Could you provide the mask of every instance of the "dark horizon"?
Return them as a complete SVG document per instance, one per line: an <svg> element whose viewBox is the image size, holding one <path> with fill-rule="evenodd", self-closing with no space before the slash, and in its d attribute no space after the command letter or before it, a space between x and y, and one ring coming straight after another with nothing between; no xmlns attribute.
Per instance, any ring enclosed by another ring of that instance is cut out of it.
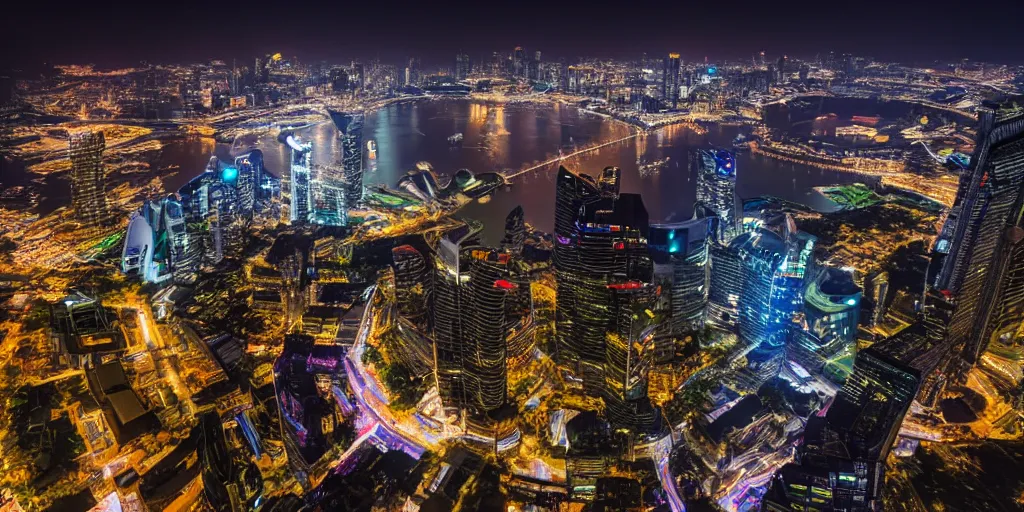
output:
<svg viewBox="0 0 1024 512"><path fill-rule="evenodd" d="M94 64L105 67L131 66L143 61L166 64L238 59L243 62L255 56L278 52L302 60L340 63L377 58L395 64L410 56L420 57L425 67L447 67L460 49L475 60L494 51L509 52L516 46L541 51L544 59L587 57L629 58L678 51L686 62L702 61L705 56L718 62L744 60L759 52L809 58L831 51L907 63L922 63L966 59L1009 65L1024 63L1024 39L1020 39L1017 25L1024 16L1024 3L1004 0L982 4L946 1L915 5L887 5L885 9L850 8L849 4L794 2L783 8L768 2L690 5L674 9L633 2L627 8L575 7L564 4L518 4L499 9L481 4L431 3L404 7L371 3L308 7L277 3L260 6L238 4L218 10L209 5L101 4L79 2L63 8L57 16L45 3L20 3L6 21L10 42L1 62L12 67L46 62L58 64Z"/></svg>

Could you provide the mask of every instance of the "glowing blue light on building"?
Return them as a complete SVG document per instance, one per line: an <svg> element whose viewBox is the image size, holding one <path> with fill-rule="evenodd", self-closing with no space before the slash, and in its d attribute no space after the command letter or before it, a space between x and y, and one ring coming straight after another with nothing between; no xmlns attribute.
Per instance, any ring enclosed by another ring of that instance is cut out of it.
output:
<svg viewBox="0 0 1024 512"><path fill-rule="evenodd" d="M221 179L225 182L233 182L237 180L239 172L237 168L233 167L225 167L222 172Z"/></svg>

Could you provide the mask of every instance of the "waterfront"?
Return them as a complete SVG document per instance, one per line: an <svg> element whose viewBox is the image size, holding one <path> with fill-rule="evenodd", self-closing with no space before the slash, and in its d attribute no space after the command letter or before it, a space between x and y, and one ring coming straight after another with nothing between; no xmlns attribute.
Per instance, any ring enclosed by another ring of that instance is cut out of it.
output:
<svg viewBox="0 0 1024 512"><path fill-rule="evenodd" d="M628 136L635 127L558 103L524 103L505 105L466 100L434 100L391 105L366 117L364 139L377 141L377 171L364 174L365 184L394 186L398 179L422 161L429 162L440 176L449 175L463 167L475 172L515 171L558 156L559 149L570 154L572 149ZM652 221L688 219L695 196L695 179L688 164L688 152L710 144L728 146L741 127L711 127L704 136L682 125L663 127L633 139L568 160L564 164L581 172L594 173L611 164L622 168L621 191L642 194ZM768 194L826 211L836 207L813 187L862 181L856 174L830 171L749 154L739 154L738 193L743 199ZM464 208L463 215L484 221L487 242L496 242L504 225L504 216L517 205L523 205L527 221L539 229L550 230L553 221L555 164L516 178L508 188L498 190L485 204L475 203ZM314 163L331 163L340 156L333 125L322 123L298 133L314 142ZM263 150L268 169L278 175L288 162L287 150L269 134L253 145ZM660 172L642 175L638 161L649 162L670 159ZM451 148L446 138L455 133L465 134L461 148ZM231 149L226 145L218 145L218 155ZM249 146L236 143L236 152Z"/></svg>
<svg viewBox="0 0 1024 512"><path fill-rule="evenodd" d="M377 144L377 171L366 170L363 181L369 186L380 184L393 187L399 178L422 161L429 162L441 177L463 168L476 172L503 171L514 172L579 148L631 135L636 127L556 102L502 104L458 99L395 103L368 115L364 127L364 140L374 139ZM703 135L681 124L649 131L633 139L566 160L564 164L580 172L594 173L611 164L622 168L621 191L642 194L652 222L689 218L695 194L695 178L688 163L688 153L709 144L728 146L742 127L713 125ZM232 144L215 143L212 138L190 137L165 140L162 149L150 157L151 172L132 176L109 175L111 189L122 181L160 177L165 191L174 191L204 169L212 154L224 159L258 147L264 154L267 169L276 176L287 172L289 157L287 146L277 141L276 133L239 138ZM826 212L837 207L813 188L817 186L850 183L867 179L850 173L830 171L747 153L738 154L738 193L743 199L770 194ZM500 189L485 204L473 203L462 210L464 215L484 221L486 241L496 242L504 225L504 216L517 205L523 205L527 221L539 229L550 230L553 217L555 164L516 177L508 188ZM314 144L314 164L330 164L340 159L340 148L333 125L327 121L296 132ZM66 203L70 191L65 173L44 177L39 213L45 214ZM669 159L657 173L641 172L641 163ZM451 148L447 140L453 133L464 133L462 147ZM28 185L35 175L21 171L15 181Z"/></svg>

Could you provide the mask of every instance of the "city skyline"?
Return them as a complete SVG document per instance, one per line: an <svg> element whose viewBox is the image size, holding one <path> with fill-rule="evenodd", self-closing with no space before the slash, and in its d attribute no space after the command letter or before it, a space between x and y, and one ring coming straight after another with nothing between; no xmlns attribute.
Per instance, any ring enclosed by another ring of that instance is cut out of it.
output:
<svg viewBox="0 0 1024 512"><path fill-rule="evenodd" d="M280 53L310 61L381 60L394 63L409 56L422 57L428 66L454 67L453 56L462 50L475 59L493 51L521 46L543 51L554 58L638 58L641 53L679 52L684 60L744 61L760 51L811 58L822 51L871 55L881 59L913 63L966 59L1020 65L1022 44L1013 36L1012 20L1024 14L1020 3L1000 0L987 7L1000 16L956 16L968 6L955 0L925 4L892 4L882 7L854 9L808 1L784 6L752 1L734 5L727 15L712 4L690 4L675 17L657 15L665 7L654 4L631 4L630 9L639 15L627 27L602 9L581 9L559 4L522 4L504 9L479 4L449 5L449 11L426 5L402 5L396 16L386 17L374 4L321 5L281 18L272 13L289 10L273 4L229 12L221 29L209 30L208 16L216 16L198 3L168 10L156 5L110 5L105 9L93 9L82 3L69 6L57 17L32 4L18 4L18 14L7 19L47 19L52 30L38 31L31 24L15 23L6 28L20 45L8 48L0 64L23 65L43 62L77 64L95 63L105 67L131 65L143 61L165 64L212 59L244 60L253 55ZM985 39L961 37L979 31L986 33ZM75 40L73 45L62 44L65 39ZM240 27L261 27L243 31Z"/></svg>
<svg viewBox="0 0 1024 512"><path fill-rule="evenodd" d="M49 27L71 38L119 22L122 41L144 25L150 39L117 54L124 59L173 49L179 63L102 63L109 39L102 33L66 51L96 58L95 65L66 64L0 76L0 511L118 512L371 510L849 512L1016 509L1024 482L1024 67L943 55L955 35L935 35L934 10L913 19L930 25L909 27L912 7L888 7L884 20L826 5L750 5L686 7L684 16L637 4L616 11L520 5L464 11L427 5L377 15L376 5L236 10L227 31L206 30L185 41L165 35L193 33L194 10L71 8ZM319 62L303 48L358 53L365 43L382 57ZM955 49L1015 53L996 36ZM893 54L920 52L915 40L929 42L928 63L897 62ZM693 57L705 45L719 55L757 50L737 59ZM1008 31L1011 21L985 18L988 30Z"/></svg>

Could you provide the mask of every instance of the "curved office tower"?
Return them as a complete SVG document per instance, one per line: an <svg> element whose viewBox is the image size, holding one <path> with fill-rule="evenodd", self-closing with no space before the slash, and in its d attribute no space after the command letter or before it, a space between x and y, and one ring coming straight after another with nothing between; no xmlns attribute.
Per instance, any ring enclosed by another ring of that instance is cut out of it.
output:
<svg viewBox="0 0 1024 512"><path fill-rule="evenodd" d="M584 281L588 272L580 263L577 253L579 249L576 241L577 221L582 207L600 200L601 196L597 183L591 176L576 174L560 166L556 180L553 263L555 268L557 288L556 303L556 360L559 364L572 368L578 366L582 354L593 352L593 347L585 346L585 341L574 335L574 327L579 318L577 304L582 303L578 296L585 285ZM599 281L590 288L599 287L605 284Z"/></svg>
<svg viewBox="0 0 1024 512"><path fill-rule="evenodd" d="M83 132L71 135L69 142L69 157L72 163L70 177L72 193L72 206L76 218L84 228L98 226L108 220L104 185L105 181L102 162L102 156L105 149L105 140L103 132Z"/></svg>
<svg viewBox="0 0 1024 512"><path fill-rule="evenodd" d="M775 323L772 300L774 281L786 254L785 241L775 233L762 229L757 231L743 234L733 240L732 246L740 256L743 263L743 286L739 306L739 332L741 339L749 345L758 346L764 343L776 347L784 343L784 335L779 331L785 326Z"/></svg>
<svg viewBox="0 0 1024 512"><path fill-rule="evenodd" d="M738 203L736 192L736 184L737 172L735 156L732 152L721 149L700 149L692 156L697 178L697 193L696 202L698 207L702 207L713 214L719 221L715 229L716 239L726 244L736 232L742 217L742 208Z"/></svg>
<svg viewBox="0 0 1024 512"><path fill-rule="evenodd" d="M122 251L122 271L129 276L140 276L144 281L148 281L147 276L153 273L152 265L154 238L154 230L144 215L140 212L133 215L128 226Z"/></svg>
<svg viewBox="0 0 1024 512"><path fill-rule="evenodd" d="M470 282L468 289L469 309L463 312L466 317L465 340L467 353L465 370L468 402L479 410L488 412L499 408L507 403L507 340L506 302L512 300L517 286L510 281L510 255L506 252L476 249L469 252Z"/></svg>
<svg viewBox="0 0 1024 512"><path fill-rule="evenodd" d="M363 156L362 129L364 117L362 113L353 113L339 112L327 109L338 131L338 136L342 146L342 158L344 186L344 195L345 205L350 208L355 207L362 203L363 193Z"/></svg>
<svg viewBox="0 0 1024 512"><path fill-rule="evenodd" d="M805 233L787 230L784 237L768 229L762 228L755 231L738 235L729 247L738 254L743 263L743 286L739 304L739 332L742 339L749 344L772 350L781 349L788 339L793 323L794 315L803 308L804 278L810 266L815 238Z"/></svg>
<svg viewBox="0 0 1024 512"><path fill-rule="evenodd" d="M852 273L836 268L829 267L823 269L807 288L804 299L804 311L808 329L825 344L836 339L843 344L851 344L855 342L859 320L860 305L862 292L861 288L854 283Z"/></svg>
<svg viewBox="0 0 1024 512"><path fill-rule="evenodd" d="M979 359L992 340L1011 339L1021 324L1024 307L1024 114L1018 97L1005 103L979 109L980 124L976 146L968 169L962 174L958 194L943 232L951 231L950 249L936 283L938 288L952 293L956 298L956 307L949 326L949 344L952 349L962 349L964 365L959 373L963 376Z"/></svg>
<svg viewBox="0 0 1024 512"><path fill-rule="evenodd" d="M312 149L312 143L301 143L292 136L287 136L286 141L291 150L290 181L290 223L295 224L304 224L308 222L310 214L311 200L310 180Z"/></svg>
<svg viewBox="0 0 1024 512"><path fill-rule="evenodd" d="M447 405L465 405L467 398L467 389L464 371L465 366L464 353L464 315L469 313L468 289L470 278L469 270L462 260L462 244L471 244L472 234L463 230L447 234L441 238L433 256L433 295L432 322L434 338L435 374L440 395Z"/></svg>

